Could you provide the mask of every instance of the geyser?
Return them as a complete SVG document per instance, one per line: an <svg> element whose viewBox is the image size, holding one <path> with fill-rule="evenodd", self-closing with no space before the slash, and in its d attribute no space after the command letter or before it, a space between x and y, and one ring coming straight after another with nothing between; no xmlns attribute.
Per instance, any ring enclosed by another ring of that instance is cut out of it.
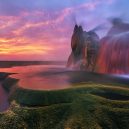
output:
<svg viewBox="0 0 129 129"><path fill-rule="evenodd" d="M83 28L81 26L75 25L74 31L72 36L71 43L71 47L72 51L71 54L68 59L67 66L70 67L71 67L77 70L77 69L82 70L93 71L95 67L96 61L99 45L99 40L100 42L98 35L93 31L88 31L90 32L83 31Z"/></svg>
<svg viewBox="0 0 129 129"><path fill-rule="evenodd" d="M122 20L115 18L117 19L112 20L113 27L112 25L112 27L109 31L106 37L104 37L101 41L101 46L99 52L98 61L97 59L97 64L98 72L105 73L122 74L129 74L129 25L128 23L124 23Z"/></svg>

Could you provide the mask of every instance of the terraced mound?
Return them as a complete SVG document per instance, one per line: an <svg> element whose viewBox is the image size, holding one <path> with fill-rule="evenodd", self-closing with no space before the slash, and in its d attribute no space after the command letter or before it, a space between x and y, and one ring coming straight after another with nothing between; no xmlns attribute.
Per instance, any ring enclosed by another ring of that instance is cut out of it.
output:
<svg viewBox="0 0 129 129"><path fill-rule="evenodd" d="M50 91L39 91L29 90L17 87L16 87L12 94L10 94L10 102L12 103L8 111L0 114L0 129L129 129L129 89L126 87L119 86L103 85L91 83L87 83L81 84L74 84L72 88L62 90ZM14 99L16 102L15 104Z"/></svg>

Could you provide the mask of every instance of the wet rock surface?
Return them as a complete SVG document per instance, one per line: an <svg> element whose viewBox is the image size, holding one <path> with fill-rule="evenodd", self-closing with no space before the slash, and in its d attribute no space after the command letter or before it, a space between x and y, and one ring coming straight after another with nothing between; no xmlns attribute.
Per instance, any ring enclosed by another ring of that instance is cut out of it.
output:
<svg viewBox="0 0 129 129"><path fill-rule="evenodd" d="M71 40L71 47L72 51L68 59L67 65L68 67L72 67L76 69L78 69L90 71L94 71L97 56L99 47L99 38L97 34L93 31L89 31L89 32L84 31L82 27L77 25L75 25L73 34Z"/></svg>

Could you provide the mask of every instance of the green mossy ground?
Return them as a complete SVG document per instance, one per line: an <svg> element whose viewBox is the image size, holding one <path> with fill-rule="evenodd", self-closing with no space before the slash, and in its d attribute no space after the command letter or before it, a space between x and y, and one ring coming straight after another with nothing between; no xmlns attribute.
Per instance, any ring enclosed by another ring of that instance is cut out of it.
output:
<svg viewBox="0 0 129 129"><path fill-rule="evenodd" d="M95 84L90 84L81 84L75 85L71 88L62 90L52 91L40 91L28 90L16 87L15 91L10 96L10 102L12 102L10 109L6 112L0 114L0 129L129 129L129 100L115 100L114 96L104 96L95 95L96 93L100 94L101 93L117 93L117 95L121 95L127 99L129 96L129 89L126 87ZM16 103L13 102L15 99ZM109 97L112 99L107 98Z"/></svg>

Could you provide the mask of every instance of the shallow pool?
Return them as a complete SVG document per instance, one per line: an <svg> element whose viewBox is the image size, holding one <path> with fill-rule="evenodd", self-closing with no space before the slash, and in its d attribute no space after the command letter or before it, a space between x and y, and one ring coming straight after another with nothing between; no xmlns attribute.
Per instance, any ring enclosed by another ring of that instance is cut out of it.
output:
<svg viewBox="0 0 129 129"><path fill-rule="evenodd" d="M61 74L66 71L66 68L64 66L60 65L31 65L29 66L20 66L8 68L0 68L0 72L4 72L15 73L17 74L13 74L9 76L13 78L19 79L18 85L21 87L29 89L44 90L50 90L61 89L68 88L70 85L68 79L69 81L69 77L65 74Z"/></svg>

